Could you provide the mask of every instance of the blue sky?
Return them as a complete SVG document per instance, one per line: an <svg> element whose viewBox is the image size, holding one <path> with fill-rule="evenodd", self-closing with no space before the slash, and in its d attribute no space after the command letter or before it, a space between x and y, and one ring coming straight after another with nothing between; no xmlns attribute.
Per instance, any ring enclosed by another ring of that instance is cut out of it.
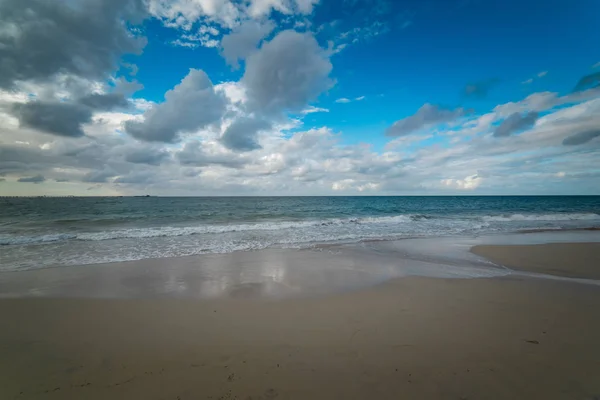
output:
<svg viewBox="0 0 600 400"><path fill-rule="evenodd" d="M0 85L0 157L0 194L134 194L139 193L195 195L226 194L598 194L600 171L599 95L600 71L600 3L594 0L562 1L521 1L447 0L443 1L283 0L196 0L58 1L49 8L40 0L28 0L36 22L54 18L58 28L46 32L41 24L18 24L18 12L6 12L0 39L7 59L12 57ZM1 0L5 12L23 8L17 0ZM99 33L83 35L77 29Z"/></svg>

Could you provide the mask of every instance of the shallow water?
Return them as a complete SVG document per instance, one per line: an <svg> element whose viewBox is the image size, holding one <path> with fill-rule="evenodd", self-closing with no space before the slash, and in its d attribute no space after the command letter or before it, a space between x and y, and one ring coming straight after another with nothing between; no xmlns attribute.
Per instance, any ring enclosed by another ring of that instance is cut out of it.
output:
<svg viewBox="0 0 600 400"><path fill-rule="evenodd" d="M17 272L0 273L0 297L80 297L103 298L151 298L160 297L193 298L255 297L266 298L283 298L322 295L372 286L397 278L413 276L464 279L499 277L513 275L599 285L600 281L566 278L516 271L490 262L470 252L471 247L478 244L530 244L560 242L600 242L600 232L545 232L532 234L493 235L480 237L424 238L389 241L376 241L318 246L305 249L270 249L174 258L167 258L82 266L59 267Z"/></svg>
<svg viewBox="0 0 600 400"><path fill-rule="evenodd" d="M355 243L371 239L391 240L417 237L478 236L532 229L562 230L600 226L600 196L491 196L451 197L283 197L185 198L156 197L142 198L0 198L0 271L11 271L70 265L81 265L156 258L162 258L274 248L311 248L326 243Z"/></svg>

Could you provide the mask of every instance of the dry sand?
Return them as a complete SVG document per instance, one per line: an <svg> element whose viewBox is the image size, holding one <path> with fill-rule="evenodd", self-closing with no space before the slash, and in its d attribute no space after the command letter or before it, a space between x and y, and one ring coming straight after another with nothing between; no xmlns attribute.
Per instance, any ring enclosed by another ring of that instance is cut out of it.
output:
<svg viewBox="0 0 600 400"><path fill-rule="evenodd" d="M600 243L555 243L549 244L529 245L525 246L515 245L483 245L475 246L470 250L476 254L487 258L494 262L516 270L536 272L553 275L577 278L600 279Z"/></svg>
<svg viewBox="0 0 600 400"><path fill-rule="evenodd" d="M330 296L278 301L254 299L191 300L159 299L106 300L80 299L0 299L0 399L418 399L598 399L600 395L600 289L596 286L514 276L502 278L462 280L458 279L404 278L362 290ZM549 268L559 267L554 258L546 261ZM597 256L598 246L593 244L591 253ZM582 251L591 245L578 245Z"/></svg>

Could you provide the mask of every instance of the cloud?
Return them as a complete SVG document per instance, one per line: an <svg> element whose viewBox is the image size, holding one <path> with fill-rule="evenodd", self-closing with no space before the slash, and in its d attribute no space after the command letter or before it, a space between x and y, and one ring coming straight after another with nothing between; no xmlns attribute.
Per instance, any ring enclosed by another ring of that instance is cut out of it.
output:
<svg viewBox="0 0 600 400"><path fill-rule="evenodd" d="M125 155L125 161L136 164L159 165L169 156L169 153L162 149L148 148L144 148L140 149L133 149Z"/></svg>
<svg viewBox="0 0 600 400"><path fill-rule="evenodd" d="M221 53L226 60L228 64L236 68L240 67L238 61L246 59L250 54L256 51L259 44L276 26L272 21L268 21L262 24L254 21L247 21L227 35L223 36L221 43Z"/></svg>
<svg viewBox="0 0 600 400"><path fill-rule="evenodd" d="M522 82L522 84L531 84L533 82L533 78L530 78Z"/></svg>
<svg viewBox="0 0 600 400"><path fill-rule="evenodd" d="M510 102L496 106L493 110L499 117L505 118L515 113L534 111L540 112L552 109L559 106L570 104L575 104L600 97L600 89L589 89L583 91L571 93L564 96L560 96L554 92L539 92L531 94L521 101L515 102Z"/></svg>
<svg viewBox="0 0 600 400"><path fill-rule="evenodd" d="M219 30L212 26L203 25L199 28L197 32L193 34L183 34L177 39L171 42L172 45L191 48L195 48L201 46L209 48L219 47L220 43L217 37L220 33Z"/></svg>
<svg viewBox="0 0 600 400"><path fill-rule="evenodd" d="M547 75L548 73L548 71L542 71L538 73L537 76L539 78L541 78Z"/></svg>
<svg viewBox="0 0 600 400"><path fill-rule="evenodd" d="M273 11L277 11L283 14L311 14L314 6L320 0L249 0L248 15L254 18L258 18L269 15Z"/></svg>
<svg viewBox="0 0 600 400"><path fill-rule="evenodd" d="M31 101L27 103L18 103L13 106L12 113L18 118L20 127L27 127L62 136L75 137L80 137L84 135L82 128L82 124L90 122L92 118L92 109L77 104L54 102Z"/></svg>
<svg viewBox="0 0 600 400"><path fill-rule="evenodd" d="M2 0L0 4L0 69L0 88L12 89L17 81L27 81L44 82L60 74L68 74L87 79L102 80L117 67L118 61L123 54L139 54L145 44L145 40L127 27L140 22L145 17L141 0L88 0L84 4L65 1L23 0Z"/></svg>
<svg viewBox="0 0 600 400"><path fill-rule="evenodd" d="M523 115L519 113L515 113L511 115L502 122L495 130L493 134L494 137L506 137L512 134L525 129L532 127L535 123L539 116L537 112L533 111Z"/></svg>
<svg viewBox="0 0 600 400"><path fill-rule="evenodd" d="M117 175L117 172L116 172L110 168L105 168L101 170L95 170L88 173L83 177L82 182L95 183L100 183L107 182L108 179L113 177Z"/></svg>
<svg viewBox="0 0 600 400"><path fill-rule="evenodd" d="M588 142L592 140L597 137L600 137L600 129L593 129L595 130L583 131L568 137L563 140L562 144L566 146L573 146L583 144Z"/></svg>
<svg viewBox="0 0 600 400"><path fill-rule="evenodd" d="M231 0L149 0L147 2L150 13L157 18L162 20L165 25L170 27L174 27L186 30L190 30L195 23L204 18L223 26L230 28L236 25L242 16L242 12Z"/></svg>
<svg viewBox="0 0 600 400"><path fill-rule="evenodd" d="M337 103L349 103L355 101L361 101L365 99L367 97L365 96L360 96L353 99L344 98L340 98L334 101Z"/></svg>
<svg viewBox="0 0 600 400"><path fill-rule="evenodd" d="M24 103L13 103L10 112L18 119L20 127L26 127L36 129L51 134L69 137L80 137L84 135L83 125L91 122L94 111L108 111L118 107L126 108L130 105L122 93L115 93L101 94L93 93L72 101L59 101L55 100L45 101L35 100Z"/></svg>
<svg viewBox="0 0 600 400"><path fill-rule="evenodd" d="M600 68L600 62L598 62L592 66L593 69Z"/></svg>
<svg viewBox="0 0 600 400"><path fill-rule="evenodd" d="M220 120L224 113L226 103L224 97L216 92L212 83L204 71L191 68L188 74L177 86L165 93L165 101L152 107L145 113L143 122L137 121L126 121L125 126L126 131L136 138L147 141L172 142L179 140L180 134L196 131Z"/></svg>
<svg viewBox="0 0 600 400"><path fill-rule="evenodd" d="M220 0L148 0L148 6L151 14L162 20L165 25L189 31L198 21L214 23L227 28L234 28L242 21L251 19L260 20L265 18L275 11L287 15L310 15L319 0L252 0L242 1Z"/></svg>
<svg viewBox="0 0 600 400"><path fill-rule="evenodd" d="M154 173L150 171L136 171L131 173L124 176L120 176L115 179L113 183L120 184L144 184L152 182L156 177Z"/></svg>
<svg viewBox="0 0 600 400"><path fill-rule="evenodd" d="M386 136L395 137L407 135L420 129L430 126L448 122L465 115L465 111L461 108L453 110L445 109L426 103L413 115L397 121L386 131Z"/></svg>
<svg viewBox="0 0 600 400"><path fill-rule="evenodd" d="M234 153L218 152L209 153L204 145L202 147L198 141L187 142L183 149L176 153L176 157L181 165L187 166L204 167L215 165L227 168L240 168L248 162L245 159L239 156Z"/></svg>
<svg viewBox="0 0 600 400"><path fill-rule="evenodd" d="M18 182L23 183L32 183L36 184L44 182L47 179L42 175L34 175L36 176L27 177L23 177L18 179Z"/></svg>
<svg viewBox="0 0 600 400"><path fill-rule="evenodd" d="M585 90L590 89L600 88L600 72L590 74L583 77L579 80L573 91L581 91Z"/></svg>
<svg viewBox="0 0 600 400"><path fill-rule="evenodd" d="M477 174L473 174L475 175L468 176L463 179L445 179L441 180L442 185L450 188L462 190L473 190L477 188L482 182L484 179Z"/></svg>
<svg viewBox="0 0 600 400"><path fill-rule="evenodd" d="M220 140L223 145L230 150L239 151L249 151L261 148L261 147L256 138L257 133L271 128L271 124L266 121L258 119L243 117L235 120L225 131Z"/></svg>
<svg viewBox="0 0 600 400"><path fill-rule="evenodd" d="M264 43L258 51L250 55L246 61L246 69L241 82L246 86L251 108L261 112L269 113L285 111L301 111L305 106L333 84L329 77L332 67L328 53L320 47L311 33L303 33L287 30L280 33L269 42Z"/></svg>
<svg viewBox="0 0 600 400"><path fill-rule="evenodd" d="M79 103L95 110L111 110L119 107L124 108L128 107L129 105L128 101L122 93L112 93L104 94L94 93L83 97L78 100Z"/></svg>
<svg viewBox="0 0 600 400"><path fill-rule="evenodd" d="M492 78L485 80L479 81L467 84L464 89L463 93L465 97L481 98L485 98L493 87L501 81L496 78Z"/></svg>
<svg viewBox="0 0 600 400"><path fill-rule="evenodd" d="M311 106L309 105L308 107L303 110L302 110L301 114L305 115L313 113L324 112L328 113L329 111L329 109L319 107Z"/></svg>

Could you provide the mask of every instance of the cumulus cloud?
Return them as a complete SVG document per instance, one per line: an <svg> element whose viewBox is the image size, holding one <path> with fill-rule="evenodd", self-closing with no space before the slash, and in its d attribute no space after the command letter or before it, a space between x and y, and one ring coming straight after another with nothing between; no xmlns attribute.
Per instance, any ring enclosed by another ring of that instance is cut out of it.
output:
<svg viewBox="0 0 600 400"><path fill-rule="evenodd" d="M445 109L438 106L426 103L413 115L397 121L390 127L386 130L386 136L395 137L407 135L423 128L452 121L466 114L462 107L454 110Z"/></svg>
<svg viewBox="0 0 600 400"><path fill-rule="evenodd" d="M144 115L144 121L126 121L125 126L126 131L133 136L141 140L163 142L176 142L182 133L193 132L219 121L225 111L226 102L223 96L216 92L212 83L204 71L191 68L188 74L177 86L165 93L165 101L150 108Z"/></svg>
<svg viewBox="0 0 600 400"><path fill-rule="evenodd" d="M275 28L275 24L271 20L263 23L252 21L247 21L227 35L223 36L221 43L221 53L226 60L228 64L236 68L239 67L239 61L247 58L251 53L257 50L259 43Z"/></svg>
<svg viewBox="0 0 600 400"><path fill-rule="evenodd" d="M12 112L17 118L21 127L27 127L58 135L72 137L79 137L84 135L82 128L82 124L90 122L92 118L92 109L77 104L54 102L30 101L32 102L16 104L12 107Z"/></svg>
<svg viewBox="0 0 600 400"><path fill-rule="evenodd" d="M241 83L246 86L250 107L255 110L268 113L287 111L301 111L307 104L332 85L332 81L329 77L332 67L327 51L319 46L314 37L309 33L300 33L290 30L281 32L269 42L264 43L258 51L250 55L246 61L246 69Z"/></svg>
<svg viewBox="0 0 600 400"><path fill-rule="evenodd" d="M145 44L145 40L131 31L123 21L138 23L144 16L142 0L87 0L78 2L34 0L2 0L0 4L0 81L0 88L12 89L17 81L30 81L43 82L60 74L69 74L88 79L102 80L116 68L121 56L128 53L138 54Z"/></svg>
<svg viewBox="0 0 600 400"><path fill-rule="evenodd" d="M580 145L588 142L592 140L597 137L600 137L600 129L593 129L595 130L583 131L568 137L563 140L562 144L566 146L571 146Z"/></svg>
<svg viewBox="0 0 600 400"><path fill-rule="evenodd" d="M98 93L95 93L84 96L77 101L82 105L86 106L95 110L105 111L114 109L119 107L124 108L128 107L129 105L128 101L122 93L110 93L102 94Z"/></svg>
<svg viewBox="0 0 600 400"><path fill-rule="evenodd" d="M181 164L185 166L205 167L215 165L230 168L241 168L248 161L234 153L220 152L215 152L211 153L207 152L205 147L201 146L198 141L187 142L183 149L176 153L176 157Z"/></svg>
<svg viewBox="0 0 600 400"><path fill-rule="evenodd" d="M499 83L499 79L495 78L491 78L493 79L489 79L481 81L473 82L466 85L463 91L464 96L468 97L481 98L486 98L489 92L495 85Z"/></svg>
<svg viewBox="0 0 600 400"><path fill-rule="evenodd" d="M124 157L125 161L136 164L159 165L169 156L169 153L163 149L151 148L141 148L139 149L135 148L128 152Z"/></svg>
<svg viewBox="0 0 600 400"><path fill-rule="evenodd" d="M33 183L35 184L44 182L47 179L42 175L34 175L36 176L27 177L23 177L18 179L18 182L23 183Z"/></svg>
<svg viewBox="0 0 600 400"><path fill-rule="evenodd" d="M256 136L258 132L266 130L270 128L271 124L265 120L243 117L235 120L225 131L221 139L222 144L229 149L237 151L249 151L257 149L261 147L257 140Z"/></svg>
<svg viewBox="0 0 600 400"><path fill-rule="evenodd" d="M519 113L515 113L511 115L502 122L495 130L493 134L494 137L505 137L522 130L532 127L535 123L539 116L537 112L533 111L522 115Z"/></svg>
<svg viewBox="0 0 600 400"><path fill-rule="evenodd" d="M130 105L122 93L115 93L101 94L93 93L72 101L42 100L35 100L24 103L13 103L10 112L18 119L20 126L39 130L51 134L69 137L79 137L84 136L83 125L91 122L94 111L108 111L118 107L126 108Z"/></svg>

